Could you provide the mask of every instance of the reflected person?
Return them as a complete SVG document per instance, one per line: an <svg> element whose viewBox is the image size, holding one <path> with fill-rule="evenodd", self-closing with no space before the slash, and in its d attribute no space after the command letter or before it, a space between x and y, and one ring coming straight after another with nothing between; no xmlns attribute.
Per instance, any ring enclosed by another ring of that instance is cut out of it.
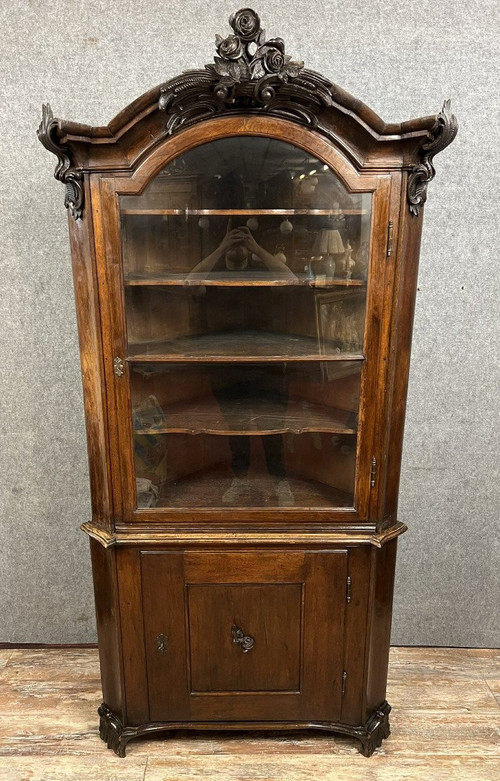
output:
<svg viewBox="0 0 500 781"><path fill-rule="evenodd" d="M186 283L195 282L194 275L207 274L215 270L218 265L220 270L240 272L256 270L252 263L253 259L260 261L258 268L262 271L262 264L269 271L279 274L279 278L297 279L295 275L282 260L274 256L258 244L248 227L242 226L228 231L217 248L193 268L186 278Z"/></svg>
<svg viewBox="0 0 500 781"><path fill-rule="evenodd" d="M249 409L252 405L252 400L266 398L275 409L282 411L284 417L288 400L287 378L284 372L277 376L273 371L270 384L269 372L253 368L238 369L234 366L230 377L226 377L221 387L221 369L213 368L210 375L212 391L229 426L235 425L234 414L235 400L244 400ZM247 226L229 230L217 248L194 268L186 280L188 284L199 283L199 274L210 274L218 265L221 270L237 273L252 270L252 259L256 258L260 263L258 267L284 278L296 279L295 275L282 260L272 255L259 245ZM229 435L229 442L231 453L233 478L229 487L222 496L223 504L234 505L244 501L245 494L248 489L247 477L250 464L250 435ZM283 438L279 433L261 436L267 468L273 482L273 491L277 497L279 506L294 506L294 497L287 479L284 458Z"/></svg>

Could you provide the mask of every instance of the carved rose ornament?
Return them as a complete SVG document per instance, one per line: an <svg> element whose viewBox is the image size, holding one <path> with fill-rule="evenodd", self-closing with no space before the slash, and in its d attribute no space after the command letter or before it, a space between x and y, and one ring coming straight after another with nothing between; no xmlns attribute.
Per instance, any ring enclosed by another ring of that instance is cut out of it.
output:
<svg viewBox="0 0 500 781"><path fill-rule="evenodd" d="M285 43L280 37L266 41L265 31L260 27L260 19L256 12L248 8L244 8L231 15L229 22L235 33L224 38L216 34L216 48L219 56L215 57L215 71L221 78L222 82L232 83L260 79L269 74L274 74L282 81L286 81L290 78L296 77L304 66L303 62L293 62L290 56L285 54Z"/></svg>

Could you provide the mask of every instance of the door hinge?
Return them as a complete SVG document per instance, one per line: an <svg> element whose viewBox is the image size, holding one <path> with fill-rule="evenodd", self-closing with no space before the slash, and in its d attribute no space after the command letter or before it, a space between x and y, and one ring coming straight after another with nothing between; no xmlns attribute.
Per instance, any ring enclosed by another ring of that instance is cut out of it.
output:
<svg viewBox="0 0 500 781"><path fill-rule="evenodd" d="M393 233L393 222L389 220L388 224L387 239L387 251L386 253L387 257L390 257L392 253Z"/></svg>
<svg viewBox="0 0 500 781"><path fill-rule="evenodd" d="M124 365L123 361L121 357L118 356L114 358L113 363L114 372L117 377L119 377L123 376L124 372Z"/></svg>
<svg viewBox="0 0 500 781"><path fill-rule="evenodd" d="M346 686L347 672L344 670L342 673L342 681L341 696L344 696L345 694Z"/></svg>
<svg viewBox="0 0 500 781"><path fill-rule="evenodd" d="M349 603L351 602L351 578L352 577L348 576L346 582L346 602Z"/></svg>
<svg viewBox="0 0 500 781"><path fill-rule="evenodd" d="M372 457L371 461L370 476L370 486L372 489L375 485L376 479L377 466L377 462L375 457Z"/></svg>

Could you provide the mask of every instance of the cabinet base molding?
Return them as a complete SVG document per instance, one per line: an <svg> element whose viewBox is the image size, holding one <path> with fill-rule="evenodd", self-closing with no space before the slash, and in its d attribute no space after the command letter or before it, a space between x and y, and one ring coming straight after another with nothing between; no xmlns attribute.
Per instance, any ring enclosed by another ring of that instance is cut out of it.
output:
<svg viewBox="0 0 500 781"><path fill-rule="evenodd" d="M370 716L364 725L354 726L333 722L235 722L161 722L147 723L136 726L124 726L118 716L104 703L97 709L100 718L99 733L101 738L118 757L125 757L126 747L129 741L135 738L164 731L182 730L281 730L306 729L326 731L353 737L360 741L359 752L369 758L373 753L390 734L389 715L391 707L385 700Z"/></svg>
<svg viewBox="0 0 500 781"><path fill-rule="evenodd" d="M295 544L311 546L338 545L369 545L380 549L389 542L407 531L407 525L398 520L385 530L377 532L375 528L363 530L343 529L291 529L287 531L262 530L212 529L200 533L191 529L158 530L153 533L135 530L110 533L94 523L88 522L82 524L79 529L106 548L140 545L155 546L173 546L180 548L194 544L198 547L249 545L269 546L288 545L292 538Z"/></svg>

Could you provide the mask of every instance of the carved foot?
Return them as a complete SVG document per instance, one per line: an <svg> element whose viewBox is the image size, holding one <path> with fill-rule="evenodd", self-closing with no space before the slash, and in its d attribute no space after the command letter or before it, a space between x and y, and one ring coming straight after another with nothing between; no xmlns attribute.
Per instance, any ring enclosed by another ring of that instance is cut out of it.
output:
<svg viewBox="0 0 500 781"><path fill-rule="evenodd" d="M125 728L118 717L111 711L104 702L98 709L98 715L100 716L99 733L101 738L106 744L108 748L113 750L118 757L125 757L127 743L133 738L137 736L137 729L133 728Z"/></svg>
<svg viewBox="0 0 500 781"><path fill-rule="evenodd" d="M367 722L364 729L357 735L361 743L360 751L364 756L369 757L372 755L376 748L380 747L382 740L388 738L390 734L389 714L391 709L390 705L385 701L370 718Z"/></svg>

